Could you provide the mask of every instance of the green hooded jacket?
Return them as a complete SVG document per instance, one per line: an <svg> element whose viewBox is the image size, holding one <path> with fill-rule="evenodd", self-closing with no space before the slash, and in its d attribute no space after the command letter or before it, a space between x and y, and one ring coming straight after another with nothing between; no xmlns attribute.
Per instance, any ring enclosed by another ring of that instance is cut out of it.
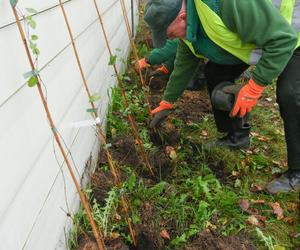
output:
<svg viewBox="0 0 300 250"><path fill-rule="evenodd" d="M284 69L292 55L298 40L297 34L289 23L280 15L279 11L270 4L269 0L203 0L208 6L218 14L229 30L238 34L243 42L255 44L263 49L263 54L253 73L253 79L259 84L264 85L271 84L273 79L277 78ZM196 45L196 49L210 60L216 63L223 64L235 64L242 62L234 57L214 43L213 41L209 40L202 27L194 4L194 0L188 0L187 9L187 39ZM199 60L190 50L185 43L181 41L178 46L174 70L170 77L163 99L169 102L174 102L183 92L197 66ZM207 44L206 47L197 46L197 41L202 39L206 39Z"/></svg>

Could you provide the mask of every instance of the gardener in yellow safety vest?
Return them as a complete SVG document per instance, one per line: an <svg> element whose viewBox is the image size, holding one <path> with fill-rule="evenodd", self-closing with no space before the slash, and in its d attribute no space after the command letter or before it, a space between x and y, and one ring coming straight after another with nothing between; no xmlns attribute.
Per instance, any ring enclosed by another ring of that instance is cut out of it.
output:
<svg viewBox="0 0 300 250"><path fill-rule="evenodd" d="M177 16L167 29L168 38L180 38L174 69L159 107L152 111L154 116L150 126L155 127L169 115L174 103L184 90L200 58L204 56L209 60L205 69L205 75L210 95L216 86L225 81L232 81L251 65L256 65L250 80L235 93L235 101L231 112L217 110L213 107L214 116L217 128L221 132L228 133L225 137L219 140L214 145L234 149L247 148L250 144L249 134L250 126L237 126L242 118L252 110L267 85L271 84L273 80L277 78L277 99L284 124L288 158L288 170L279 177L275 179L266 186L266 190L271 193L286 192L294 190L300 191L300 51L299 47L300 17L300 0L185 0L175 1L178 5L173 8ZM162 26L161 32L167 32Z"/></svg>

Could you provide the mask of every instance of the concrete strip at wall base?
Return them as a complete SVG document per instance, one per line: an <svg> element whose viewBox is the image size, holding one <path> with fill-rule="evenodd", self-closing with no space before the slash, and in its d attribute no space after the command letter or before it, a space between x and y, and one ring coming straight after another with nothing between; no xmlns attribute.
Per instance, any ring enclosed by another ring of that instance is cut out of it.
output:
<svg viewBox="0 0 300 250"><path fill-rule="evenodd" d="M0 1L0 26L6 26L0 30L0 115L1 119L0 128L0 194L1 198L0 209L0 250L37 249L65 249L66 245L64 233L69 231L71 224L66 212L66 198L73 213L77 210L79 203L78 196L57 148L58 164L53 151L53 138L50 130L36 89L27 87L22 75L30 68L14 21L8 1ZM40 10L50 9L35 16L37 27L35 33L39 36L38 45L41 50L39 65L43 68L41 75L45 83L50 111L59 130L70 148L80 174L84 173L86 163L91 154L95 163L99 147L93 128L76 128L70 129L66 125L72 122L90 119L86 111L89 105L78 70L60 8L54 7L58 1L48 0L25 0L20 2L19 8L30 7ZM97 103L101 117L104 121L109 100L107 95L109 88L116 84L111 67L107 65L109 57L97 19L92 0L72 0L66 4L66 10L69 16L78 49L87 78L92 93L100 93L101 101ZM120 47L123 58L129 53L129 43L119 1L98 1L113 50ZM130 20L130 0L125 0ZM64 173L65 181L60 171L60 165ZM121 71L123 65L118 61L118 66ZM135 20L137 24L137 16L135 12Z"/></svg>

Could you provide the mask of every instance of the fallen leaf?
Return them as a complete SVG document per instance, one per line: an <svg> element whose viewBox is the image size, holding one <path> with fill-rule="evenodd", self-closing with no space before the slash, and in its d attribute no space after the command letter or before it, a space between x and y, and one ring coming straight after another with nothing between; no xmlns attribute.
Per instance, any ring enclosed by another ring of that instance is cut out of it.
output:
<svg viewBox="0 0 300 250"><path fill-rule="evenodd" d="M208 137L209 134L207 130L202 130L201 135L205 137Z"/></svg>
<svg viewBox="0 0 300 250"><path fill-rule="evenodd" d="M251 215L258 215L259 213L259 211L258 210L254 208L250 208L250 206L249 201L245 199L241 199L240 201L239 199L239 205L243 211Z"/></svg>
<svg viewBox="0 0 300 250"><path fill-rule="evenodd" d="M170 236L168 232L167 233L167 229L166 231L165 229L161 231L160 234L161 237L166 240L170 240Z"/></svg>
<svg viewBox="0 0 300 250"><path fill-rule="evenodd" d="M240 199L238 203L240 207L243 211L247 212L250 206L249 201L245 199Z"/></svg>
<svg viewBox="0 0 300 250"><path fill-rule="evenodd" d="M291 212L297 211L298 209L298 204L296 203L291 202L287 202L287 210Z"/></svg>
<svg viewBox="0 0 300 250"><path fill-rule="evenodd" d="M165 149L166 154L170 155L170 153L175 149L171 146L167 146Z"/></svg>
<svg viewBox="0 0 300 250"><path fill-rule="evenodd" d="M142 144L141 140L137 139L135 139L135 145L141 145Z"/></svg>
<svg viewBox="0 0 300 250"><path fill-rule="evenodd" d="M260 134L255 132L251 132L251 136L255 137L260 141L267 141L270 139L265 136L261 135Z"/></svg>
<svg viewBox="0 0 300 250"><path fill-rule="evenodd" d="M254 204L264 204L265 202L265 200L253 200L252 198L251 202Z"/></svg>
<svg viewBox="0 0 300 250"><path fill-rule="evenodd" d="M111 232L109 235L110 238L112 239L116 239L120 237L120 234L116 232Z"/></svg>
<svg viewBox="0 0 300 250"><path fill-rule="evenodd" d="M251 185L250 191L255 193L263 191L263 187L261 185L257 184L252 184L254 185Z"/></svg>
<svg viewBox="0 0 300 250"><path fill-rule="evenodd" d="M268 219L267 218L266 216L259 215L255 215L256 218L263 222L264 222Z"/></svg>
<svg viewBox="0 0 300 250"><path fill-rule="evenodd" d="M268 97L270 98L265 98L266 101L271 102L272 102L272 98Z"/></svg>
<svg viewBox="0 0 300 250"><path fill-rule="evenodd" d="M272 163L278 166L280 166L280 162L278 161L273 160Z"/></svg>
<svg viewBox="0 0 300 250"><path fill-rule="evenodd" d="M168 131L173 131L175 128L174 124L170 122L165 122L164 128Z"/></svg>
<svg viewBox="0 0 300 250"><path fill-rule="evenodd" d="M117 213L115 215L115 219L120 221L122 219L120 215Z"/></svg>
<svg viewBox="0 0 300 250"><path fill-rule="evenodd" d="M283 221L291 225L295 224L296 220L296 218L294 217L287 217L283 218Z"/></svg>
<svg viewBox="0 0 300 250"><path fill-rule="evenodd" d="M299 236L300 238L300 233L294 232L295 233L290 233L290 235L292 238L297 239Z"/></svg>
<svg viewBox="0 0 300 250"><path fill-rule="evenodd" d="M238 176L239 174L240 173L236 171L232 171L232 176Z"/></svg>
<svg viewBox="0 0 300 250"><path fill-rule="evenodd" d="M170 152L170 155L169 155L172 160L178 159L177 158L177 154L175 150L174 150Z"/></svg>
<svg viewBox="0 0 300 250"><path fill-rule="evenodd" d="M214 230L214 232L217 228L217 226L213 224L208 221L207 220L205 227L206 230Z"/></svg>
<svg viewBox="0 0 300 250"><path fill-rule="evenodd" d="M250 215L246 221L247 224L256 226L261 227L265 227L265 225L264 221L259 219L256 215L251 215L251 217Z"/></svg>
<svg viewBox="0 0 300 250"><path fill-rule="evenodd" d="M284 218L283 212L284 212L279 203L277 202L271 202L267 204L273 209L273 214L276 215L277 220L280 220Z"/></svg>

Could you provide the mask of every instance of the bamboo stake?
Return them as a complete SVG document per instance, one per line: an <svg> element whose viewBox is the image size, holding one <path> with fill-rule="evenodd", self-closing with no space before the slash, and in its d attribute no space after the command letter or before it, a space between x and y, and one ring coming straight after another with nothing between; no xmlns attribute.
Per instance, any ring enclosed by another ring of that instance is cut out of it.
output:
<svg viewBox="0 0 300 250"><path fill-rule="evenodd" d="M137 144L140 146L141 154L144 162L151 176L155 176L151 166L148 158L146 154L145 149L141 140L138 132L137 129L136 121L135 120L131 114L128 114L128 119L132 129L133 133L133 134L136 139ZM97 13L101 27L105 40L107 48L111 57L113 55L108 39L107 35L99 9L96 0L93 0ZM121 90L121 93L124 104L126 108L129 108L129 104L124 89L123 84L120 78L119 79L119 74L115 62L112 66L117 77L118 84Z"/></svg>
<svg viewBox="0 0 300 250"><path fill-rule="evenodd" d="M39 77L35 77L37 78L37 85L40 97L42 101L49 123L52 132L60 150L68 168L70 174L81 200L83 206L87 214L89 222L90 222L95 239L96 237L97 244L100 250L105 250L105 246L102 234L98 230L90 209L90 207L86 198L82 191L73 171L72 167L68 159L59 137L53 120L46 100L42 89ZM22 39L26 52L32 71L36 71L36 70L28 45L23 29L21 25L20 20L15 7L12 6L13 13L15 17L18 29Z"/></svg>
<svg viewBox="0 0 300 250"><path fill-rule="evenodd" d="M134 57L137 63L139 60L135 43L133 39L128 18L126 11L126 6L125 8L124 0L120 0L123 15L126 26L127 31L129 40L130 42ZM138 63L138 67L140 82L145 94L145 100L146 102L149 115L151 118L151 111L149 97L148 93L144 90L145 84L144 77L143 79L142 71Z"/></svg>
<svg viewBox="0 0 300 250"><path fill-rule="evenodd" d="M101 127L98 123L96 127L97 129L98 138L105 151L105 153L107 157L109 167L112 174L114 178L114 182L117 187L120 188L122 187L122 183L120 178L120 174L118 168L114 166L113 159L111 153L107 148L106 145L107 145L106 138ZM74 53L75 53L77 64L79 68L82 80L87 94L90 100L91 94L88 85L87 81L80 59L76 45L71 27L66 13L65 9L61 0L59 0L60 6L62 10L64 18L68 31L71 41ZM125 211L129 229L134 244L136 247L136 234L128 214L128 205L123 197L121 197L121 204ZM97 112L93 112L95 120L99 119ZM90 101L93 110L95 110L96 106L95 106L94 102Z"/></svg>

